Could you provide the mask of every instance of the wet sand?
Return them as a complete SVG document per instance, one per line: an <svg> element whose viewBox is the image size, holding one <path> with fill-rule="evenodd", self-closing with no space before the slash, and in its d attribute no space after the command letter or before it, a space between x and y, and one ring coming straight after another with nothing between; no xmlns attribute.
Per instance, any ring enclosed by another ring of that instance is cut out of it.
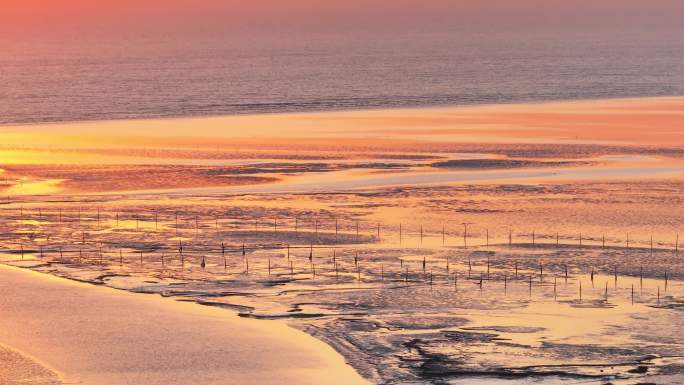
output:
<svg viewBox="0 0 684 385"><path fill-rule="evenodd" d="M140 294L136 294L79 283L26 270L0 266L0 290L3 294L0 300L0 341L39 360L47 367L55 369L65 383L99 384L253 384L319 384L324 383L345 385L366 383L327 345L276 321L263 322L241 319L227 311ZM25 361L17 364L24 368L29 367Z"/></svg>
<svg viewBox="0 0 684 385"><path fill-rule="evenodd" d="M680 97L651 98L479 106L218 117L71 123L0 127L0 194L12 195L135 192L182 190L200 193L291 191L303 192L395 186L404 184L465 183L510 179L601 179L627 176L637 178L653 175L681 178L684 173L684 98Z"/></svg>
<svg viewBox="0 0 684 385"><path fill-rule="evenodd" d="M284 321L334 347L364 377L376 383L447 384L530 383L559 384L582 382L593 384L679 383L684 375L684 347L679 334L684 272L682 245L684 170L684 97L513 105L222 117L213 118L79 123L0 128L0 260L4 263L94 284L208 305L249 318ZM125 328L122 342L137 336ZM210 345L207 361L219 347Z"/></svg>

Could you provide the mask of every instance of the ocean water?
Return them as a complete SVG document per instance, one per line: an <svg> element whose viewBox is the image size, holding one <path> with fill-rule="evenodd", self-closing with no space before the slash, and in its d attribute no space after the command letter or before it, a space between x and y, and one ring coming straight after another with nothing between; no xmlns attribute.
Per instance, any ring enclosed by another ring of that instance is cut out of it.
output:
<svg viewBox="0 0 684 385"><path fill-rule="evenodd" d="M0 57L0 124L189 116L445 105L458 105L684 94L684 38L667 35L640 36L614 34L608 37L594 34L560 36L444 33L406 36L356 35L351 36L305 35L270 37L153 38L107 39L94 38L2 41L3 53Z"/></svg>

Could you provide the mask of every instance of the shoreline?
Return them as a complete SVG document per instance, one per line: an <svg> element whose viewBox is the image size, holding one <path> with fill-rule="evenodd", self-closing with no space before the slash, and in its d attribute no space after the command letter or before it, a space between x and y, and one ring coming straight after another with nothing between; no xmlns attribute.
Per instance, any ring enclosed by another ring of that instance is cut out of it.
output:
<svg viewBox="0 0 684 385"><path fill-rule="evenodd" d="M0 130L9 127L22 127L103 123L151 121L197 120L244 117L275 116L296 116L318 114L334 113L348 114L370 112L407 112L425 110L443 110L498 107L525 105L536 106L550 104L569 104L611 101L629 101L679 99L684 98L684 95L645 95L643 96L636 96L592 98L556 99L534 100L515 100L507 102L452 104L431 104L395 107L374 107L346 109L347 108L298 111L270 111L243 113L238 113L182 115L171 115L107 119L77 120L46 121L5 123L0 123Z"/></svg>
<svg viewBox="0 0 684 385"><path fill-rule="evenodd" d="M680 152L684 145L684 132L679 128L684 121L684 97L617 99L529 104L489 105L380 110L187 118L98 121L0 127L1 154L5 165L31 165L48 164L71 165L205 165L208 158L213 165L233 164L237 153L241 159L304 161L328 159L329 154L358 158L362 154L371 154L376 161L381 154L407 154L492 153L531 158L549 156L542 147L555 146L563 150L558 156L575 157L583 152L589 155L620 154L631 149L675 149Z"/></svg>
<svg viewBox="0 0 684 385"><path fill-rule="evenodd" d="M342 385L369 383L357 374L331 346L282 322L245 319L221 309L88 284L27 269L0 264L3 290L6 294L3 301L4 315L0 320L0 343L31 357L60 374L65 382L77 381L86 384L150 384L225 383L226 377L243 384L277 384L283 381L302 384L335 383ZM21 292L37 294L21 298Z"/></svg>

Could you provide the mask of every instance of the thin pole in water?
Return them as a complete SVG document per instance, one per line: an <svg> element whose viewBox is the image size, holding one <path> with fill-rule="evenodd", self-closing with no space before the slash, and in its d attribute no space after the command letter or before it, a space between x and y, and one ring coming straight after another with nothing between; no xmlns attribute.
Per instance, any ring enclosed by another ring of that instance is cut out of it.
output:
<svg viewBox="0 0 684 385"><path fill-rule="evenodd" d="M458 272L454 272L454 290L457 291L458 291Z"/></svg>
<svg viewBox="0 0 684 385"><path fill-rule="evenodd" d="M463 237L464 241L464 249L467 249L467 243L468 229L468 225L472 223L463 223L464 227L464 233Z"/></svg>
<svg viewBox="0 0 684 385"><path fill-rule="evenodd" d="M626 249L629 250L629 232L627 232L626 241Z"/></svg>
<svg viewBox="0 0 684 385"><path fill-rule="evenodd" d="M651 233L650 240L650 257L653 257L653 237Z"/></svg>
<svg viewBox="0 0 684 385"><path fill-rule="evenodd" d="M515 278L517 281L518 277L518 263L516 260L514 263Z"/></svg>
<svg viewBox="0 0 684 385"><path fill-rule="evenodd" d="M227 270L227 259L225 253L225 246L224 242L221 242L221 250L222 256L224 263L224 270Z"/></svg>

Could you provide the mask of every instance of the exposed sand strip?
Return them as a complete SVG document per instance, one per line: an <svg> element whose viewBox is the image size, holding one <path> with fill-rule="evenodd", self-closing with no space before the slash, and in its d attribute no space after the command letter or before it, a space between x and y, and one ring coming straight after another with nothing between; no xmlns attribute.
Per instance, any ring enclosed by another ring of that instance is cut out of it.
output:
<svg viewBox="0 0 684 385"><path fill-rule="evenodd" d="M66 382L85 384L166 384L340 384L349 385L366 383L332 348L280 322L242 319L225 310L184 303L149 295L137 294L84 284L20 269L0 266L0 342L35 357L47 366L58 371Z"/></svg>

